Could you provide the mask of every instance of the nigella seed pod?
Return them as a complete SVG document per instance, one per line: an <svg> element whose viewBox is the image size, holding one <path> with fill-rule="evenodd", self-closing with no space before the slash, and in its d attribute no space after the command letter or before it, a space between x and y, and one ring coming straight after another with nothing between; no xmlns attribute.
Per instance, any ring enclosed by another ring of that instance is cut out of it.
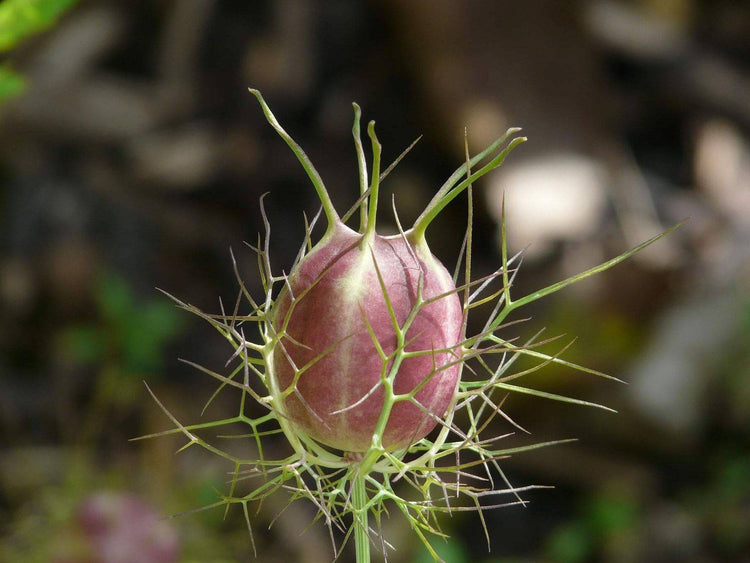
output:
<svg viewBox="0 0 750 563"><path fill-rule="evenodd" d="M176 299L179 306L210 322L236 349L226 365L236 363L228 377L191 363L221 383L209 401L228 388L240 393L239 412L228 418L184 426L159 402L177 428L151 436L180 432L188 441L186 447L197 444L232 463L230 490L214 506L240 505L250 527L249 506L282 489L313 502L334 539L335 531L348 528L344 541L353 537L358 562L368 562L371 542L384 552L392 547L383 538L381 524L394 504L434 559L439 559L426 534L444 536L439 523L441 514L466 509L479 511L524 502L519 494L533 487L511 487L498 461L520 452L564 441L504 447L499 442L509 434L493 434L494 420L520 428L502 409L504 397L516 393L611 410L601 405L524 386L518 379L550 363L602 377L611 377L561 358L539 350L538 334L521 342L506 335L510 314L569 285L610 268L672 231L677 226L598 266L522 297L510 296L517 257L508 257L504 218L500 225L502 262L498 270L482 279L472 280L472 184L502 164L512 149L526 140L512 128L478 154L471 156L448 178L410 228L403 229L396 215L397 236L379 236L376 227L379 184L393 166L380 173L380 146L371 121L367 130L372 144L372 171L368 174L360 133L360 111L356 103L353 133L359 168L360 196L348 213L339 216L317 171L297 143L283 129L258 91L252 89L269 123L293 151L316 189L327 225L321 240L313 246L309 223L301 253L288 275L273 274L269 257L270 224L263 211L266 234L264 244L253 247L259 262L265 299L256 301L242 280L234 261L240 291L233 309L211 315ZM467 230L453 277L431 253L424 235L428 226L452 200L465 192L468 196ZM246 424L250 433L233 436L251 441L258 457L242 458L205 439L200 432ZM491 310L478 334L466 335L467 318L487 304ZM292 450L277 458L263 443L281 433ZM258 475L265 481L244 495L240 483ZM513 372L515 361L523 356L537 365ZM357 231L346 225L356 211L360 213ZM265 409L258 415L246 407L252 400ZM497 471L508 487L495 489ZM247 340L255 326L262 342ZM402 495L395 482L405 485L410 494ZM472 474L475 468L482 470L483 477ZM484 529L489 547L490 532Z"/></svg>
<svg viewBox="0 0 750 563"><path fill-rule="evenodd" d="M282 337L274 356L275 372L285 396L285 410L295 426L322 443L349 452L365 452L371 447L378 420L389 406L384 399L392 378L393 394L405 398L392 405L382 439L383 448L402 449L424 437L444 414L455 393L459 372L462 309L452 278L445 268L430 252L426 244L412 244L407 234L386 237L361 235L339 223L331 235L297 265L278 299L273 317L275 329Z"/></svg>

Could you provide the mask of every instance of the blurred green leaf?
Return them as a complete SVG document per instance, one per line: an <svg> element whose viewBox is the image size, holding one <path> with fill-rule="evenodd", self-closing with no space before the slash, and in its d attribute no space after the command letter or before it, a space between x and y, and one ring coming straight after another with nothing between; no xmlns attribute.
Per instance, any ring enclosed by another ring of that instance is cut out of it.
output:
<svg viewBox="0 0 750 563"><path fill-rule="evenodd" d="M591 527L598 535L607 536L630 528L637 525L639 513L638 505L632 498L621 495L604 494L594 498L588 508L587 515Z"/></svg>
<svg viewBox="0 0 750 563"><path fill-rule="evenodd" d="M153 340L157 340L159 344L169 339L177 334L183 326L182 317L172 303L168 302L157 301L149 303L142 307L138 313L138 320L142 323L144 330L148 332Z"/></svg>
<svg viewBox="0 0 750 563"><path fill-rule="evenodd" d="M454 537L446 541L435 541L432 545L435 551L442 560L452 563L461 563L468 562L472 560L464 544L459 541ZM415 559L415 563L423 563L432 562L433 558L426 551L422 551L419 556Z"/></svg>
<svg viewBox="0 0 750 563"><path fill-rule="evenodd" d="M143 374L156 375L161 368L165 344L179 333L183 325L181 317L171 303L161 301L139 302L125 279L112 272L105 272L100 277L94 291L99 319L93 323L78 325L62 329L61 342L67 356L80 363L92 364L108 360L117 362L121 376L126 379L136 375L139 382Z"/></svg>
<svg viewBox="0 0 750 563"><path fill-rule="evenodd" d="M636 499L619 492L605 492L592 496L581 509L577 517L558 527L549 537L546 547L546 555L554 561L565 563L576 563L589 560L593 554L599 553L609 541L622 536L638 526L641 509Z"/></svg>
<svg viewBox="0 0 750 563"><path fill-rule="evenodd" d="M579 522L572 522L559 527L549 537L546 552L548 558L554 561L562 563L577 563L585 560L590 556L593 546L593 542L589 532L583 524Z"/></svg>
<svg viewBox="0 0 750 563"><path fill-rule="evenodd" d="M9 50L26 37L43 30L51 25L67 10L79 0L4 0L0 5L0 52Z"/></svg>
<svg viewBox="0 0 750 563"><path fill-rule="evenodd" d="M123 356L122 357L124 370L126 374L135 375L139 377L145 372L152 372L161 366L161 341L153 339L146 327L133 323L122 334L122 340L121 344Z"/></svg>
<svg viewBox="0 0 750 563"><path fill-rule="evenodd" d="M110 273L106 273L100 278L95 297L98 307L105 319L112 322L118 326L124 325L134 309L134 297L131 289L125 280L114 274Z"/></svg>
<svg viewBox="0 0 750 563"><path fill-rule="evenodd" d="M104 368L100 373L98 377L97 384L103 396L106 397L106 403L110 406L126 409L130 408L139 403L139 399L142 398L142 383L140 379L132 377L127 377L132 373L110 366Z"/></svg>
<svg viewBox="0 0 750 563"><path fill-rule="evenodd" d="M92 364L100 361L103 357L106 343L101 331L97 327L86 325L70 327L64 330L62 336L62 344L65 349L66 356L71 358L75 362L83 364Z"/></svg>
<svg viewBox="0 0 750 563"><path fill-rule="evenodd" d="M731 450L719 456L711 481L708 486L699 491L698 503L716 537L720 549L727 555L731 555L747 551L750 546L750 522L748 518L750 503L750 457L743 451Z"/></svg>
<svg viewBox="0 0 750 563"><path fill-rule="evenodd" d="M750 500L750 471L750 456L739 456L729 458L723 463L718 472L715 489L720 498L731 499L738 502L742 499L746 500Z"/></svg>
<svg viewBox="0 0 750 563"><path fill-rule="evenodd" d="M124 362L126 370L136 373L145 371L154 373L161 365L163 345L178 333L181 327L181 319L177 312L170 303L152 302L144 305L139 304L131 310L130 315L121 326L124 354Z"/></svg>
<svg viewBox="0 0 750 563"><path fill-rule="evenodd" d="M0 65L0 102L19 95L24 91L26 84L24 78L12 70L6 65Z"/></svg>

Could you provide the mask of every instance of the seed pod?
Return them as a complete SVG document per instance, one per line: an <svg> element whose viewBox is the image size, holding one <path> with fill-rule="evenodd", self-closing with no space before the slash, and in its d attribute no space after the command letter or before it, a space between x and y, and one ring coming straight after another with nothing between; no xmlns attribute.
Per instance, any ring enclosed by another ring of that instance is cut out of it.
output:
<svg viewBox="0 0 750 563"><path fill-rule="evenodd" d="M498 459L562 441L506 447L497 444L504 435L487 437L497 416L517 426L502 410L498 394L517 393L610 410L598 404L518 385L519 378L551 363L603 377L607 375L538 350L537 335L519 344L505 335L509 314L583 279L609 269L674 230L677 226L598 266L521 297L510 298L516 258L508 256L504 218L500 224L502 265L494 274L472 281L472 184L496 168L525 137L512 137L520 130L512 128L479 153L470 157L447 179L409 229L404 230L396 217L400 235L382 237L375 230L379 183L392 167L380 174L380 147L371 121L368 128L373 150L370 182L360 136L360 110L356 105L353 132L359 165L360 197L351 209L340 218L317 171L299 145L282 128L258 91L252 90L269 122L298 158L318 194L328 227L320 241L313 247L309 227L303 254L287 277L273 274L269 257L270 224L265 217L266 244L255 246L266 299L257 303L243 282L234 261L240 292L232 314L211 315L176 299L179 306L210 322L236 347L231 359L240 363L228 377L188 362L222 383L212 397L229 387L241 390L239 413L229 418L184 426L158 402L188 441L234 462L229 493L213 506L241 504L249 527L248 503L261 501L281 488L293 491L292 499L309 498L331 531L349 527L346 538L354 537L358 561L369 561L370 541L387 550L390 546L382 536L381 517L395 505L435 560L440 559L425 534L445 535L437 525L439 514L469 508L460 505L463 498L477 511L524 502L519 493L534 487L513 488L502 473ZM468 191L467 229L458 270L453 278L430 252L425 236L426 229L449 203ZM257 462L237 457L206 441L197 431L233 425L245 422L258 451ZM479 334L466 335L466 318L480 307L495 303ZM276 459L262 443L281 432L292 449ZM259 474L267 480L246 495L237 493L239 480ZM520 356L541 362L535 367L509 371ZM250 399L268 409L256 418L245 409ZM256 322L263 342L247 340L246 328ZM471 467L482 467L488 476L483 487L472 474ZM508 488L495 489L491 475L498 470ZM359 210L359 229L355 231L345 224ZM407 483L408 496L399 495L395 482ZM463 379L461 369L471 361L470 375ZM517 501L487 500L513 494ZM249 315L239 312L244 300L250 305ZM460 288L454 283L463 269ZM378 530L370 527L370 512ZM455 465L441 461L455 458Z"/></svg>
<svg viewBox="0 0 750 563"><path fill-rule="evenodd" d="M460 342L462 331L462 308L450 275L424 244L412 245L405 234L389 237L363 235L339 224L332 234L298 264L278 300L274 314L274 329L283 336L275 354L275 372L281 388L286 394L285 411L295 425L320 442L348 452L364 452L373 445L373 435L381 415L388 417L383 436L378 436L385 448L402 449L424 437L444 413L454 395L459 374ZM392 404L387 399L394 394L406 398Z"/></svg>

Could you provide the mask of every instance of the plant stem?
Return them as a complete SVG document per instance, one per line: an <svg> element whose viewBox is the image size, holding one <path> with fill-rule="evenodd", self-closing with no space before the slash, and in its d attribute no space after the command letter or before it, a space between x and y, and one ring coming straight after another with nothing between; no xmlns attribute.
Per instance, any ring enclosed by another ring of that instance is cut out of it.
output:
<svg viewBox="0 0 750 563"><path fill-rule="evenodd" d="M355 526L354 535L355 533L356 563L370 563L370 544L368 534L368 511L366 507L368 499L365 487L365 481L364 477L361 473L357 472L352 482L352 498L354 517L353 526Z"/></svg>
<svg viewBox="0 0 750 563"><path fill-rule="evenodd" d="M368 175L366 162L360 132L360 128L361 108L355 103L353 103L355 118L352 133L354 138L355 148L357 156L359 174L360 188L360 196L364 196L368 188ZM367 201L363 200L359 207L360 211L360 223L359 232L364 233L366 227L368 215Z"/></svg>
<svg viewBox="0 0 750 563"><path fill-rule="evenodd" d="M370 121L368 125L368 134L371 140L373 156L371 180L367 223L364 234L363 241L370 239L375 233L380 177L380 166L381 146L376 136L374 127L376 122Z"/></svg>
<svg viewBox="0 0 750 563"><path fill-rule="evenodd" d="M495 151L512 135L520 131L520 128L510 128L499 138L480 153L471 158L454 172L435 195L422 213L416 220L411 230L414 240L420 240L424 238L424 232L432 221L448 203L464 190L469 185L500 165L511 150L518 144L525 141L526 137L519 137L512 140L507 147L494 156L490 162L474 174L467 174L470 167L476 165L486 157ZM466 178L457 186L462 177Z"/></svg>
<svg viewBox="0 0 750 563"><path fill-rule="evenodd" d="M328 224L326 234L331 233L336 227L340 223L340 219L331 201L327 191L319 174L310 160L302 149L281 126L258 90L250 89L250 91L257 99L268 122L282 138L295 154L314 186L322 205Z"/></svg>

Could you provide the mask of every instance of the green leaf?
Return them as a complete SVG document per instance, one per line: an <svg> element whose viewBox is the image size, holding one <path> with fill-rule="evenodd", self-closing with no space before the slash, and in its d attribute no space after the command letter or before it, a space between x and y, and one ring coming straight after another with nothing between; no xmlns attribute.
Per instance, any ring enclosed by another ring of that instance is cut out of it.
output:
<svg viewBox="0 0 750 563"><path fill-rule="evenodd" d="M472 560L471 556L466 546L461 542L454 539L441 542L435 542L433 545L434 550L443 561L451 563L464 563ZM426 551L421 551L418 558L414 561L417 563L429 563L434 561L433 557L429 555Z"/></svg>
<svg viewBox="0 0 750 563"><path fill-rule="evenodd" d="M632 528L637 524L639 516L639 508L634 498L621 494L603 494L592 499L587 511L587 517L590 527L598 537L605 537Z"/></svg>
<svg viewBox="0 0 750 563"><path fill-rule="evenodd" d="M103 357L106 344L104 336L98 327L88 325L72 326L64 330L61 337L65 353L74 361L81 364L89 365L99 362Z"/></svg>
<svg viewBox="0 0 750 563"><path fill-rule="evenodd" d="M23 77L12 70L6 65L0 65L0 103L6 100L19 95L23 92L26 86L26 82Z"/></svg>
<svg viewBox="0 0 750 563"><path fill-rule="evenodd" d="M160 302L150 302L140 307L137 315L138 321L142 326L158 344L160 344L178 334L183 326L182 318L177 309L170 303L158 301Z"/></svg>
<svg viewBox="0 0 750 563"><path fill-rule="evenodd" d="M585 561L591 554L593 547L593 541L589 532L580 522L573 522L560 527L554 531L548 541L546 552L549 559L556 562L563 563L579 563Z"/></svg>
<svg viewBox="0 0 750 563"><path fill-rule="evenodd" d="M112 273L108 272L102 275L99 281L96 290L96 299L98 307L104 318L119 326L126 324L134 309L134 298L132 290L124 279Z"/></svg>
<svg viewBox="0 0 750 563"><path fill-rule="evenodd" d="M29 35L42 31L51 25L67 10L76 4L78 0L4 0L0 5L0 52L9 50Z"/></svg>
<svg viewBox="0 0 750 563"><path fill-rule="evenodd" d="M136 374L143 372L153 373L160 369L163 359L163 347L171 339L179 333L182 323L177 311L171 304L162 302L155 302L144 304L139 304L131 311L130 315L121 326L122 334L123 361L127 370Z"/></svg>

